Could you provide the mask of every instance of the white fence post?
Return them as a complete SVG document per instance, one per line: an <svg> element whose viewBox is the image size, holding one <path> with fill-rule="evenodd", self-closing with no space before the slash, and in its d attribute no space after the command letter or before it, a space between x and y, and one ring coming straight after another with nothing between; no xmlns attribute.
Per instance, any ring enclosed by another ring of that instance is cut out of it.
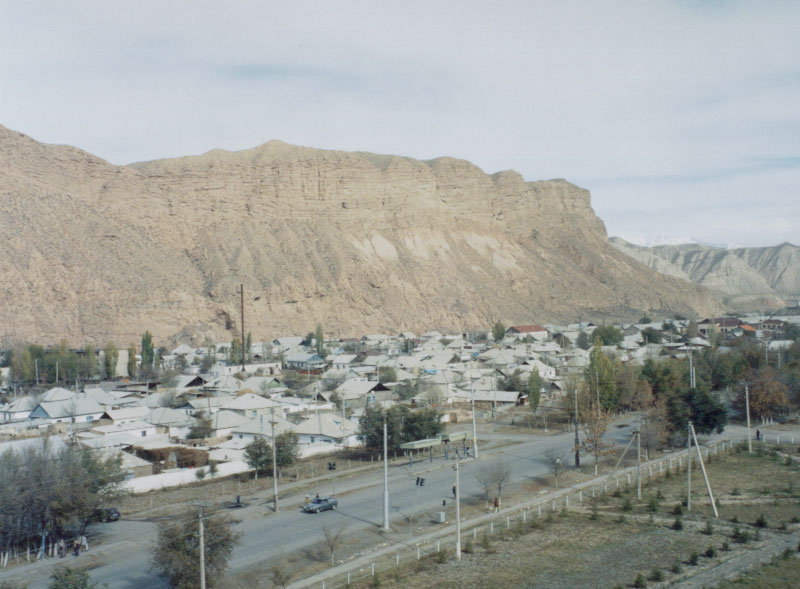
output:
<svg viewBox="0 0 800 589"><path fill-rule="evenodd" d="M522 511L522 515L523 523L526 523L526 513L524 509Z"/></svg>
<svg viewBox="0 0 800 589"><path fill-rule="evenodd" d="M539 504L538 506L537 504L538 512L538 517L541 518L541 504Z"/></svg>
<svg viewBox="0 0 800 589"><path fill-rule="evenodd" d="M511 528L510 527L510 516L507 516L507 529Z"/></svg>
<svg viewBox="0 0 800 589"><path fill-rule="evenodd" d="M569 506L569 495L567 494L565 498L565 508L568 508Z"/></svg>
<svg viewBox="0 0 800 589"><path fill-rule="evenodd" d="M347 585L349 586L351 583L350 571L347 571Z"/></svg>
<svg viewBox="0 0 800 589"><path fill-rule="evenodd" d="M436 550L438 554L440 551L440 540L437 540L437 546Z"/></svg>
<svg viewBox="0 0 800 589"><path fill-rule="evenodd" d="M579 503L582 503L582 490L579 490Z"/></svg>
<svg viewBox="0 0 800 589"><path fill-rule="evenodd" d="M490 524L490 534L493 534L494 532L494 528L493 521L491 521Z"/></svg>
<svg viewBox="0 0 800 589"><path fill-rule="evenodd" d="M372 563L371 568L371 573L374 578L375 575L375 563Z"/></svg>
<svg viewBox="0 0 800 589"><path fill-rule="evenodd" d="M396 567L399 567L399 553L400 552L396 553Z"/></svg>
<svg viewBox="0 0 800 589"><path fill-rule="evenodd" d="M417 550L417 560L420 560L420 549L418 545Z"/></svg>

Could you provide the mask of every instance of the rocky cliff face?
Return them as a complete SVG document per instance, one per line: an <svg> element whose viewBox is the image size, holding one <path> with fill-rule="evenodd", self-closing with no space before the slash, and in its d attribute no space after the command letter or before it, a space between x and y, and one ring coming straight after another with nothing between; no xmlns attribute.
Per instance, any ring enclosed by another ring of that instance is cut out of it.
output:
<svg viewBox="0 0 800 589"><path fill-rule="evenodd" d="M800 296L800 247L787 243L771 247L726 249L694 244L670 245L651 247L637 246L615 236L609 239L616 248L660 273L685 279L707 287L725 295L725 302L734 308L781 307L788 302L794 303Z"/></svg>
<svg viewBox="0 0 800 589"><path fill-rule="evenodd" d="M273 141L256 148L235 153L216 150L199 156L115 166L73 147L45 145L0 126L0 337L50 343L66 336L71 342L136 342L146 328L159 340L180 332L199 342L206 338L227 339L239 329L239 284L244 284L246 329L258 339L307 332L320 322L330 334L436 328L454 330L485 327L498 319L515 322L675 312L708 314L718 303L708 291L651 271L609 245L602 221L593 213L588 192L563 180L528 182L511 170L489 176L468 162L447 158L424 162L402 157L308 149Z"/></svg>

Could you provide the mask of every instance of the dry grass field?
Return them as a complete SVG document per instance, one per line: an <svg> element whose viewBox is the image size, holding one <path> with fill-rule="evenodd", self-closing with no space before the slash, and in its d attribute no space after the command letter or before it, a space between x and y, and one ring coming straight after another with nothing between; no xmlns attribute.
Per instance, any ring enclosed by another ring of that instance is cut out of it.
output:
<svg viewBox="0 0 800 589"><path fill-rule="evenodd" d="M710 458L707 468L721 517L714 519L700 469L693 470L692 511L685 508L686 469L654 480L643 487L642 500L637 502L635 486L598 499L596 504L560 512L526 524L520 522L508 529L498 525L495 535L480 534L476 540L467 539L462 562L457 562L452 551L436 554L377 578L382 587L409 588L434 586L447 588L546 587L608 587L655 586L684 582L700 571L719 570L721 575L736 570L737 557L759 549L768 549L771 543L800 531L800 464L774 451L774 447L763 447L752 455L740 451ZM723 587L794 587L800 561L795 551L741 580ZM782 452L793 451L797 457L796 449L782 448Z"/></svg>

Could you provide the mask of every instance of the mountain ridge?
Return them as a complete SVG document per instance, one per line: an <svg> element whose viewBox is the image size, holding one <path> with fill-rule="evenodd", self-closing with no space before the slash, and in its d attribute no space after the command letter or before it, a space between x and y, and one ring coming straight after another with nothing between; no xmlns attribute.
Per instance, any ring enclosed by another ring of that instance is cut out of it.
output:
<svg viewBox="0 0 800 589"><path fill-rule="evenodd" d="M621 238L612 237L608 240L620 250L660 273L692 281L725 295L725 302L734 307L746 308L756 303L770 307L781 307L800 296L800 247L787 242L773 246L724 248L693 243L673 245L641 246L630 243Z"/></svg>
<svg viewBox="0 0 800 589"><path fill-rule="evenodd" d="M632 316L640 312L705 314L719 308L719 299L702 288L659 275L610 247L603 222L593 212L588 191L562 179L529 181L510 169L489 175L465 160L443 157L425 162L406 157L297 147L275 140L239 153L213 149L205 154L117 166L74 147L44 145L22 134L0 127L0 297L0 336L7 341L25 339L49 344L58 340L130 343L148 328L158 340L180 333L194 340L229 338L239 329L239 284L245 286L245 328L258 339L312 330L318 322L331 334L438 329L456 330L484 328L499 319L509 322L564 320L581 316Z"/></svg>

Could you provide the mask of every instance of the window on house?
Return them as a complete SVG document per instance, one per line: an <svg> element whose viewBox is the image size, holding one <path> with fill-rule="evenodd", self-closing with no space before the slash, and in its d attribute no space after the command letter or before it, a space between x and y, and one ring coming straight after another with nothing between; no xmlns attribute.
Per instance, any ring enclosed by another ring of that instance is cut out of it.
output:
<svg viewBox="0 0 800 589"><path fill-rule="evenodd" d="M315 437L311 436L310 439L310 443L312 443L312 445L315 441Z"/></svg>
<svg viewBox="0 0 800 589"><path fill-rule="evenodd" d="M93 420L93 416L91 415L90 415L86 417L86 421L91 421Z"/></svg>

